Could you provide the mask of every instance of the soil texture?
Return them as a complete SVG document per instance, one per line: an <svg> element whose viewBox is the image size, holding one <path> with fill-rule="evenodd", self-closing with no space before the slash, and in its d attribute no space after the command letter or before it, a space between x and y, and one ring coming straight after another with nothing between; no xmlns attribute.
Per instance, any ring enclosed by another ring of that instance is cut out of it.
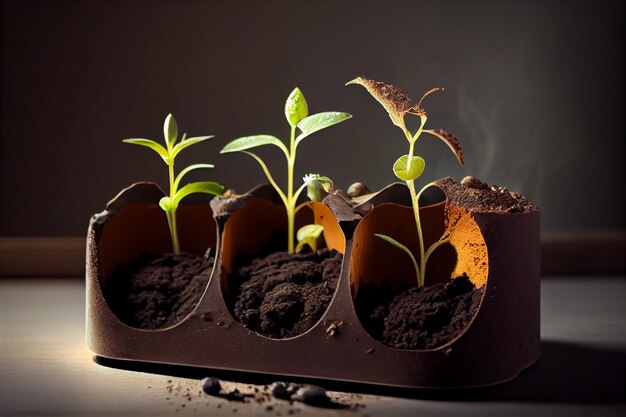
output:
<svg viewBox="0 0 626 417"><path fill-rule="evenodd" d="M166 254L154 260L145 254L127 268L117 270L106 282L103 290L106 298L112 310L122 322L133 327L145 329L156 329L171 326L188 316L196 306L207 286L214 259L184 252L179 254Z"/></svg>
<svg viewBox="0 0 626 417"><path fill-rule="evenodd" d="M493 185L491 186L472 176L468 176L457 182L450 177L440 179L436 183L447 195L448 201L464 208L471 212L508 213L524 213L538 210L537 207L520 194L516 192L509 191L507 188Z"/></svg>
<svg viewBox="0 0 626 417"><path fill-rule="evenodd" d="M327 308L336 289L341 269L342 255L334 250L322 249L316 252L289 254L285 252L276 252L254 259L236 259L232 275L228 278L230 295L226 300L234 316L246 327L265 336L278 339L293 337L305 332L317 323Z"/></svg>
<svg viewBox="0 0 626 417"><path fill-rule="evenodd" d="M388 286L378 287L371 284L360 284L355 304L359 318L370 335L388 346L401 349L434 349L447 343L459 335L470 323L479 307L483 292L482 288L476 289L466 275L452 279L449 283L439 283L419 289L414 287L394 292Z"/></svg>

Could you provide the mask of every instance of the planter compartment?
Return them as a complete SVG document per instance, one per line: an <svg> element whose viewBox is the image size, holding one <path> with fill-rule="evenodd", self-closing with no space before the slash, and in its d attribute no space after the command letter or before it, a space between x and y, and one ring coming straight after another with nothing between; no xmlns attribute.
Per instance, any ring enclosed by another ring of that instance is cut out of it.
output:
<svg viewBox="0 0 626 417"><path fill-rule="evenodd" d="M267 337L281 339L299 336L313 327L326 310L336 290L346 243L343 231L329 207L324 203L308 202L297 211L295 219L295 231L307 224L319 224L323 226L323 234L318 249L326 248L332 251L317 255L306 253L287 255L287 237L286 210L282 204L264 198L252 198L240 209L234 212L224 223L221 250L220 278L222 292L226 299L226 303L235 319L252 331L256 331ZM238 271L244 271L245 278L239 277Z"/></svg>
<svg viewBox="0 0 626 417"><path fill-rule="evenodd" d="M364 248L358 233L362 224L375 223L376 214L388 210L407 211L407 207L380 205L384 201L405 203L403 194L396 185L394 191L377 193L373 210L361 207L366 216L355 230L358 218L331 201L328 205L313 203L299 213L301 223L321 222L325 225L324 237L327 245L343 253L342 270L334 296L327 310L315 326L301 335L288 339L271 339L247 330L232 317L224 301L224 294L233 259L241 251L257 252L275 233L285 233L284 211L268 187L258 188L239 210L213 210L216 221L211 220L209 206L179 208L181 248L202 254L208 247L217 248L216 261L206 290L196 308L187 318L168 328L148 331L130 327L120 322L110 309L102 293L101 284L116 266L126 264L144 250L157 254L169 250L170 240L165 217L156 204L162 195L154 190L137 198L128 189L109 205L107 211L95 216L90 225L87 253L87 346L97 355L107 358L273 374L405 387L462 387L492 384L511 379L537 359L539 352L538 234L539 214L535 213L499 217L485 214L467 214L462 207L457 207L465 222L478 227L478 234L450 240L460 255L450 249L439 257L441 279L449 278L450 261L444 254L471 264L473 256L462 244L469 239L484 238L488 261L484 281L478 280L479 273L472 273L475 285L485 285L485 294L481 307L472 324L460 337L444 347L428 351L404 350L390 348L371 338L361 325L353 306L353 295L358 289L359 279L350 270L364 267L356 256L362 257ZM436 217L430 237L444 231L446 218L452 218L453 210L444 211L444 205L422 209ZM159 232L152 230L159 221L163 224ZM117 245L127 237L123 247ZM191 227L183 226L188 220Z"/></svg>
<svg viewBox="0 0 626 417"><path fill-rule="evenodd" d="M488 385L511 380L540 357L539 284L539 211L512 213L473 212L453 202L449 201L420 208L426 249L444 233L451 241L435 251L427 264L426 285L444 282L465 272L476 288L483 288L482 302L472 320L456 338L438 348L427 350L402 350L391 348L373 339L390 373L395 375L397 384L403 377L407 385L435 387L459 387ZM354 235L350 268L350 279L353 301L357 299L360 284L381 285L385 279L392 289L415 285L415 273L407 254L381 240L373 237L374 233L385 233L406 245L416 254L419 246L408 190L401 184L393 184L372 196L376 201L358 225Z"/></svg>

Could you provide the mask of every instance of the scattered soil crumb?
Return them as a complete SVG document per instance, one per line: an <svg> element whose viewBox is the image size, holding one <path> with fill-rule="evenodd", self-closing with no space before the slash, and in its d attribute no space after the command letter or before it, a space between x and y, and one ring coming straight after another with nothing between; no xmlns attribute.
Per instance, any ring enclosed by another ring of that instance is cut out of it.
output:
<svg viewBox="0 0 626 417"><path fill-rule="evenodd" d="M231 407L240 404L258 405L259 412L268 413L295 414L304 411L304 407L309 406L319 408L354 411L359 410L365 407L361 402L364 397L360 394L329 392L320 386L287 382L276 382L265 385L244 385L226 381L222 381L215 377L207 377L202 380L198 386L198 382L192 380L180 382L175 382L168 380L166 387L167 395L166 400L174 396L175 403L169 403L176 405L178 410L187 404L191 407L198 407L197 401L203 401L208 406L219 408L231 406L230 411L234 412L239 408ZM200 391L200 396L190 394ZM217 402L211 401L210 398L215 398ZM183 400L183 404L176 400Z"/></svg>

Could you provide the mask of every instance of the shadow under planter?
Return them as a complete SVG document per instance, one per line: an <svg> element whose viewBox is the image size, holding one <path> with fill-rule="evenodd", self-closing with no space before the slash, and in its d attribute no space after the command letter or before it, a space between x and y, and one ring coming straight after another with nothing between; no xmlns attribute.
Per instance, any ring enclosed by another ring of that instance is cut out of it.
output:
<svg viewBox="0 0 626 417"><path fill-rule="evenodd" d="M340 381L318 381L327 389L338 391L364 393L426 400L474 402L478 401L530 403L611 404L626 404L626 396L624 389L626 377L622 371L626 363L626 352L622 350L588 346L546 340L542 341L542 355L540 360L517 378L509 382L492 386L460 389L444 389L403 388L357 383L348 383ZM276 378L272 375L231 371L207 370L202 368L118 360L95 356L94 361L103 366L140 372L152 373L196 379L201 379L207 376L207 372L222 379L254 384L271 384ZM294 382L313 383L310 378L293 378Z"/></svg>

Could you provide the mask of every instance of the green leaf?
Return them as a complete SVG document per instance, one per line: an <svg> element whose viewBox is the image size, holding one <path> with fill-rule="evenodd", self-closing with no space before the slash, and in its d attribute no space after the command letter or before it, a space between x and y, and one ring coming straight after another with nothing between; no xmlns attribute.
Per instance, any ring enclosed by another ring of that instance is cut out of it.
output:
<svg viewBox="0 0 626 417"><path fill-rule="evenodd" d="M425 163L424 159L418 156L413 156L411 160L410 168L408 170L407 167L408 155L403 155L394 163L393 170L396 176L400 179L404 181L409 181L414 180L420 176L423 172L425 168Z"/></svg>
<svg viewBox="0 0 626 417"><path fill-rule="evenodd" d="M288 157L289 152L283 142L271 135L257 135L253 136L242 137L234 140L227 144L220 152L221 154L235 152L243 151L257 147L270 144L279 147L285 154Z"/></svg>
<svg viewBox="0 0 626 417"><path fill-rule="evenodd" d="M171 206L171 201L169 197L167 196L163 197L162 197L159 202L159 206L166 212L170 212L172 207Z"/></svg>
<svg viewBox="0 0 626 417"><path fill-rule="evenodd" d="M293 200L296 201L299 197L302 191L306 188L307 190L307 196L313 201L320 201L326 196L333 185L333 183L331 179L325 176L322 176L318 174L308 174L303 177L303 183L296 191L293 195ZM311 185L322 188L317 195L313 189L309 187ZM321 192L323 189L324 193Z"/></svg>
<svg viewBox="0 0 626 417"><path fill-rule="evenodd" d="M286 207L289 206L288 201L286 196L277 184L273 178L267 166L260 157L255 154L251 152L246 151L242 151L243 153L248 155L255 159L261 167L270 183L277 192Z"/></svg>
<svg viewBox="0 0 626 417"><path fill-rule="evenodd" d="M302 189L306 185L307 193L307 197L312 201L320 202L327 196L333 186L333 183L331 179L325 176L322 176L318 174L309 174L302 178L304 182ZM300 188L294 197L297 199L301 191Z"/></svg>
<svg viewBox="0 0 626 417"><path fill-rule="evenodd" d="M298 241L303 241L307 236L312 236L316 238L320 236L323 230L323 226L318 224L309 224L300 228L297 232L297 237Z"/></svg>
<svg viewBox="0 0 626 417"><path fill-rule="evenodd" d="M297 137L296 144L297 144L306 137L318 131L339 123L344 121L352 117L350 114L341 112L322 112L305 118L299 122L297 126L303 132Z"/></svg>
<svg viewBox="0 0 626 417"><path fill-rule="evenodd" d="M214 165L210 164L193 164L186 168L181 171L176 178L174 182L174 190L178 189L180 182L184 176L185 175L189 172L196 169L205 169L214 168Z"/></svg>
<svg viewBox="0 0 626 417"><path fill-rule="evenodd" d="M300 252L303 248L305 244L309 245L314 253L317 251L317 240L323 231L323 226L316 224L310 224L302 227L298 230L296 236L299 243L298 244L295 250L296 252Z"/></svg>
<svg viewBox="0 0 626 417"><path fill-rule="evenodd" d="M411 252L410 251L407 247L402 244L389 236L382 234L375 234L375 236L384 240L396 247L402 250Z"/></svg>
<svg viewBox="0 0 626 417"><path fill-rule="evenodd" d="M157 152L169 166L169 160L168 151L161 145L153 140L140 138L133 138L129 139L124 139L123 142L147 147Z"/></svg>
<svg viewBox="0 0 626 417"><path fill-rule="evenodd" d="M196 193L203 193L215 195L222 195L224 190L223 186L217 183L213 182L194 182L186 185L176 192L174 196L172 204L173 210L176 210L181 200L185 197L191 194Z"/></svg>
<svg viewBox="0 0 626 417"><path fill-rule="evenodd" d="M212 134L208 136L194 137L186 139L183 140L174 146L172 153L172 157L176 157L180 152L188 147L200 142L210 139L214 137Z"/></svg>
<svg viewBox="0 0 626 417"><path fill-rule="evenodd" d="M308 174L303 177L303 182L308 185L309 184L313 182L316 182L320 184L327 193L333 185L332 181L329 177L311 173L312 174Z"/></svg>
<svg viewBox="0 0 626 417"><path fill-rule="evenodd" d="M306 185L307 192L307 196L310 201L319 202L323 200L327 194L324 189L322 184L315 181L312 181Z"/></svg>
<svg viewBox="0 0 626 417"><path fill-rule="evenodd" d="M294 128L300 121L308 116L308 106L306 101L302 93L297 86L290 94L287 99L285 105L285 116L289 124Z"/></svg>
<svg viewBox="0 0 626 417"><path fill-rule="evenodd" d="M173 146L177 139L178 135L178 128L177 123L173 115L170 113L166 118L163 126L164 136L165 140L169 147Z"/></svg>
<svg viewBox="0 0 626 417"><path fill-rule="evenodd" d="M419 268L415 257L412 253L409 248L389 236L382 234L375 234L375 236L384 240L399 249L405 252L410 258L413 264L416 274L418 283L418 287L423 287L424 283L420 281L420 277Z"/></svg>

